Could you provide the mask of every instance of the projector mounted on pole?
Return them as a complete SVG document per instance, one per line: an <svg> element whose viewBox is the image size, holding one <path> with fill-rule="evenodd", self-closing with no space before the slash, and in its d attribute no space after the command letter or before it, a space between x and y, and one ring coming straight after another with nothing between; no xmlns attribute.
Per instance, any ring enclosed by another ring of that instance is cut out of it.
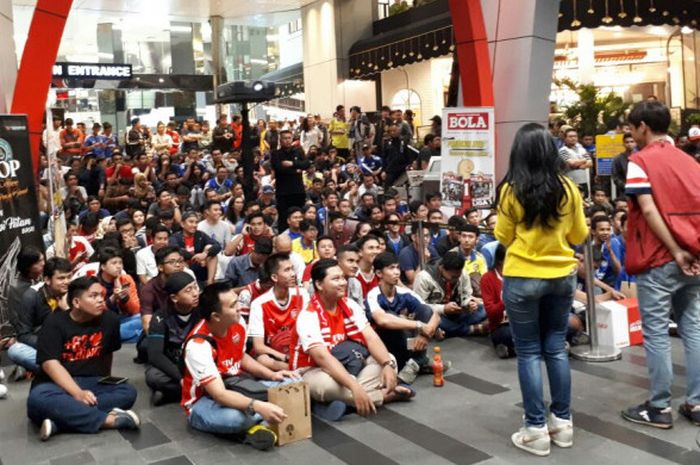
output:
<svg viewBox="0 0 700 465"><path fill-rule="evenodd" d="M249 104L269 101L279 97L275 83L268 81L233 81L217 86L215 94L215 103L220 104L236 103L241 105L242 128L241 159L244 170L244 188L246 199L252 199L257 197L254 187L253 173L254 169L254 162L253 147L257 146L258 133L253 141L249 118Z"/></svg>
<svg viewBox="0 0 700 465"><path fill-rule="evenodd" d="M263 102L278 98L276 86L274 82L266 81L233 81L221 85L216 88L216 103L248 103Z"/></svg>

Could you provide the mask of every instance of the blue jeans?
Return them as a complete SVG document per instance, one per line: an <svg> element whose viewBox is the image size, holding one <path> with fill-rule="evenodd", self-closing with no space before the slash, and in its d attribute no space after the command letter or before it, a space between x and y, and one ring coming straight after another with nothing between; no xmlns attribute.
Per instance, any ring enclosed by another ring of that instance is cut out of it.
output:
<svg viewBox="0 0 700 465"><path fill-rule="evenodd" d="M45 419L50 419L55 422L60 432L97 433L104 423L108 413L114 408L127 409L132 408L137 396L137 390L130 384L108 385L98 383L99 377L74 377L75 382L84 390L91 390L97 398L97 406L89 406L76 400L59 386L52 382L42 383L32 387L27 400L27 414L32 422L39 424Z"/></svg>
<svg viewBox="0 0 700 465"><path fill-rule="evenodd" d="M462 337L470 335L472 325L481 323L486 319L487 315L483 305L480 305L475 312L464 312L458 315L444 316L446 315L441 316L439 328L444 331L446 337Z"/></svg>
<svg viewBox="0 0 700 465"><path fill-rule="evenodd" d="M135 315L120 315L120 338L122 342L129 343L136 342L143 331L140 313Z"/></svg>
<svg viewBox="0 0 700 465"><path fill-rule="evenodd" d="M558 417L564 419L570 419L571 379L568 358L565 348L565 344L569 313L573 300L575 289L575 276L571 275L563 278L549 279L504 277L503 290L503 298L509 319L518 361L518 374L525 411L525 425L538 427L543 426L546 422L541 365L543 358L547 369L552 399L551 412Z"/></svg>
<svg viewBox="0 0 700 465"><path fill-rule="evenodd" d="M667 329L672 308L678 325L678 332L683 342L686 360L687 402L693 405L700 405L700 277L685 276L675 262L670 262L662 266L651 269L637 276L637 287L648 370L650 378L651 405L658 408L665 408L669 406L672 398L671 389L673 379L670 337Z"/></svg>
<svg viewBox="0 0 700 465"><path fill-rule="evenodd" d="M26 344L19 342L17 342L8 348L8 356L12 362L26 369L35 373L38 372L39 368L36 362L36 356L37 352L36 349Z"/></svg>
<svg viewBox="0 0 700 465"><path fill-rule="evenodd" d="M251 427L263 421L262 417L258 414L251 416L240 410L217 404L214 400L207 396L203 396L192 406L188 420L191 427L198 430L210 433L229 435L242 433L246 431ZM269 387L273 387L291 382L291 380L282 382L268 381L259 380L259 382Z"/></svg>

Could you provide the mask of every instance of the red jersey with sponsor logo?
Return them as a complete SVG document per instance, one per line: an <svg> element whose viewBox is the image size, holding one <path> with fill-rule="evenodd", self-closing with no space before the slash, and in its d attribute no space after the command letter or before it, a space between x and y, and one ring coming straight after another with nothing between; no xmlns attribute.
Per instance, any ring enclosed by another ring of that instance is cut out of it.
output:
<svg viewBox="0 0 700 465"><path fill-rule="evenodd" d="M317 366L309 354L309 350L315 347L324 346L330 351L334 347L344 341L350 339L360 343L366 345L362 332L369 324L364 311L360 305L351 300L344 298L339 301L334 312L326 311L317 293L311 297L308 307L299 314L292 336L290 355L290 368L294 369Z"/></svg>
<svg viewBox="0 0 700 465"><path fill-rule="evenodd" d="M252 302L250 310L249 331L250 337L263 337L266 345L270 346L270 342L279 334L293 329L299 314L308 304L309 300L308 294L303 290L297 287L295 288L290 288L287 302L283 306L278 302L274 293L274 288L265 293L260 297ZM288 352L288 349L281 352Z"/></svg>
<svg viewBox="0 0 700 465"><path fill-rule="evenodd" d="M189 334L188 338L195 334L202 334L210 337L217 343L215 348L205 338L195 338L188 340L184 348L184 354L185 366L182 384L182 395L181 404L189 416L191 407L204 395L204 386L217 378L239 375L241 371L241 363L245 354L246 340L246 327L243 320L229 327L226 335L222 337L213 336L206 321L204 319L197 323Z"/></svg>

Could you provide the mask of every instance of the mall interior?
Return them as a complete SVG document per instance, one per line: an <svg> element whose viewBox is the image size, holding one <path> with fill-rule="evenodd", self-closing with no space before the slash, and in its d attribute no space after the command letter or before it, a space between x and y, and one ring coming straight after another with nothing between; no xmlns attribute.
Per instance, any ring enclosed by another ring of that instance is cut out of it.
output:
<svg viewBox="0 0 700 465"><path fill-rule="evenodd" d="M28 114L34 163L38 160L38 137L47 120L45 109L92 129L94 123L110 123L119 141L127 140L134 119L153 129L160 122L181 124L190 118L215 125L220 116L240 114L239 103L217 103L217 86L234 81L275 83L276 97L251 107L250 119L288 123L313 114L329 125L338 105L358 106L374 123L384 106L413 113L414 143L420 150L425 136L434 131L434 119L450 107L494 107L495 142L493 175L499 181L508 169L511 146L517 131L526 123L571 122L577 105L615 98L618 127L633 105L653 98L671 109L671 136L679 141L700 125L700 0L4 0L0 0L0 114ZM419 377L413 385L418 394L411 402L391 403L374 416L347 415L341 423L313 416L311 438L262 453L223 436L200 433L188 426L179 404L156 407L149 400L142 365L134 364L134 345L126 345L114 355L114 369L140 392L134 408L142 418L139 431L106 431L90 435L64 434L41 443L36 427L26 418L30 381L6 382L10 394L0 402L0 465L23 464L291 464L478 464L490 465L546 463L574 464L700 465L699 429L679 416L674 399L675 428L664 432L623 421L619 412L632 401L642 401L650 386L643 344L621 348L621 358L604 364L571 359L573 417L577 436L574 448L554 448L547 459L536 458L513 447L509 435L521 425L522 404L517 358L499 360L487 337L453 337L438 343L452 364L441 390L433 387L432 376ZM675 380L670 389L679 401L691 384L681 339L673 337L670 352ZM599 135L616 128L606 123L600 105L594 126ZM0 365L9 377L13 366L3 350ZM102 76L84 72L87 65L101 65ZM594 91L593 102L584 101L586 89Z"/></svg>

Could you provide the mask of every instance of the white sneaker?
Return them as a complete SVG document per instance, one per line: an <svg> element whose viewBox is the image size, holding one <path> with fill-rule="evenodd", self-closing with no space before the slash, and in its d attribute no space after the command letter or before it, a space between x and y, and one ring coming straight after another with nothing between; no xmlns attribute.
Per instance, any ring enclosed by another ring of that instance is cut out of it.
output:
<svg viewBox="0 0 700 465"><path fill-rule="evenodd" d="M574 435L572 419L567 420L556 417L555 415L550 413L548 425L551 441L557 446L563 448L568 448L573 446L573 435Z"/></svg>
<svg viewBox="0 0 700 465"><path fill-rule="evenodd" d="M550 437L548 431L547 425L538 428L536 427L523 426L520 430L511 436L512 441L515 446L532 454L539 456L548 456L550 453Z"/></svg>
<svg viewBox="0 0 700 465"><path fill-rule="evenodd" d="M8 390L6 386L1 384L0 385L0 399L2 399L6 397Z"/></svg>
<svg viewBox="0 0 700 465"><path fill-rule="evenodd" d="M1 367L0 370L0 383L4 382L6 378L6 376L4 371Z"/></svg>

